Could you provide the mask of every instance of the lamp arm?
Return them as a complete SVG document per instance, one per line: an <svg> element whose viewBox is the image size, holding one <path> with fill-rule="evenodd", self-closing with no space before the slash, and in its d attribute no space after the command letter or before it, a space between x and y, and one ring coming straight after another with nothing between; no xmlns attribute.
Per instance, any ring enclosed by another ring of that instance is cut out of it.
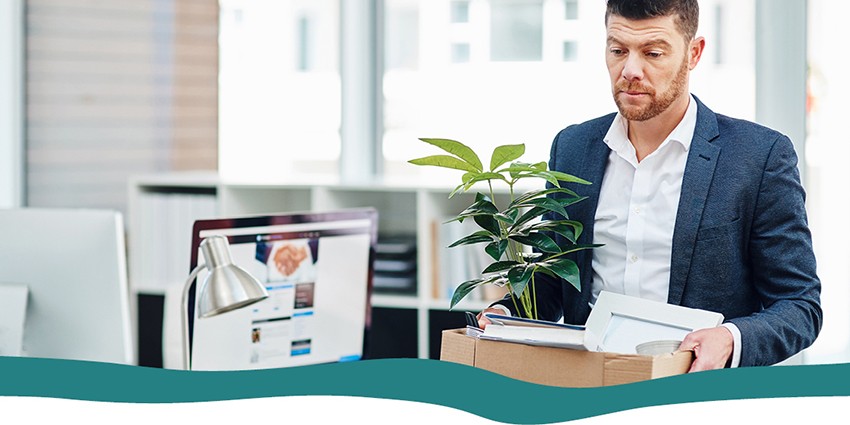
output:
<svg viewBox="0 0 850 425"><path fill-rule="evenodd" d="M205 264L200 264L192 270L184 286L181 305L182 313L183 335L182 339L183 347L183 370L191 370L191 360L189 343L188 304L189 300L188 297L191 286L197 276L204 267L205 269Z"/></svg>

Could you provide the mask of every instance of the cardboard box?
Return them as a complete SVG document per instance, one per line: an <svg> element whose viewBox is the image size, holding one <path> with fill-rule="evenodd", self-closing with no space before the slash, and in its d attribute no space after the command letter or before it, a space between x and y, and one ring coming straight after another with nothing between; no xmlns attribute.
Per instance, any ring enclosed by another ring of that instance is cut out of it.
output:
<svg viewBox="0 0 850 425"><path fill-rule="evenodd" d="M687 373L693 360L693 353L689 351L653 356L572 350L568 349L480 339L465 335L465 329L443 330L440 360L473 366L520 380L539 384L564 387L594 387L623 384Z"/></svg>

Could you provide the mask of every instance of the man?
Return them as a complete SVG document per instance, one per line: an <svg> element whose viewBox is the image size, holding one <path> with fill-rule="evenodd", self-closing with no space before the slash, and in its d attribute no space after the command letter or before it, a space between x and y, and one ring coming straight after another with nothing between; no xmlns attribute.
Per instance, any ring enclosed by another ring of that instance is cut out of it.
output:
<svg viewBox="0 0 850 425"><path fill-rule="evenodd" d="M550 168L591 180L595 184L571 188L590 198L567 209L571 218L586 224L579 243L601 243L605 246L573 255L582 272L580 293L564 282L541 274L536 277L538 311L541 318L584 324L601 289L721 313L728 321L719 327L691 332L679 348L695 350L696 359L690 371L742 366L769 365L783 360L811 345L821 329L820 289L793 145L786 136L756 124L715 114L689 92L689 73L698 65L706 41L695 36L699 14L696 0L609 0L606 13L607 47L606 58L614 99L619 112L566 128L558 134L551 148ZM512 303L504 299L483 312L514 313ZM479 313L481 326L490 323Z"/></svg>

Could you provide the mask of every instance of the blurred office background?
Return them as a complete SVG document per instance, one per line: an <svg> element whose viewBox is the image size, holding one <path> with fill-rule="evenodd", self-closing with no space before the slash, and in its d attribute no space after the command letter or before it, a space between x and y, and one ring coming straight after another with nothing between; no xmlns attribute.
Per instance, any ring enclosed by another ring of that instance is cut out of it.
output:
<svg viewBox="0 0 850 425"><path fill-rule="evenodd" d="M483 152L505 143L526 143L528 159L547 160L551 140L561 128L614 110L604 63L604 1L593 0L9 0L0 5L0 206L128 208L127 179L136 174L197 170L216 172L221 178L283 183L298 176L333 176L353 180L416 179L424 171L405 162L428 152L417 137L453 137ZM707 38L706 51L692 78L692 92L718 113L761 122L791 135L797 147L808 197L808 210L823 287L825 322L820 338L802 357L806 363L850 362L850 226L845 222L848 201L844 195L850 175L841 104L850 89L843 83L840 40L834 36L850 6L825 0L701 0L700 35Z"/></svg>

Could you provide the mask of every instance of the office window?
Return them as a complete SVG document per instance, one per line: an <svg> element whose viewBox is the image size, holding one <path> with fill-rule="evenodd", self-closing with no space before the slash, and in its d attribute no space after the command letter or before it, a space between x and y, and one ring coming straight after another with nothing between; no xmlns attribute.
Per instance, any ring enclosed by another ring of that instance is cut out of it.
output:
<svg viewBox="0 0 850 425"><path fill-rule="evenodd" d="M491 0L490 4L491 26L491 61L538 61L542 59L543 32L543 2L531 0Z"/></svg>
<svg viewBox="0 0 850 425"><path fill-rule="evenodd" d="M312 67L312 58L311 56L315 50L315 46L312 45L311 31L312 29L310 19L306 16L301 16L297 22L297 50L298 54L297 63L297 71L310 71Z"/></svg>
<svg viewBox="0 0 850 425"><path fill-rule="evenodd" d="M451 23L465 23L469 22L469 0L461 0L459 1L451 1Z"/></svg>
<svg viewBox="0 0 850 425"><path fill-rule="evenodd" d="M823 363L845 363L850 361L850 264L847 253L847 242L850 238L850 229L846 218L850 203L845 195L850 177L850 168L847 163L850 147L846 142L847 98L850 94L850 87L846 83L846 62L838 52L843 51L844 43L834 30L845 25L845 18L850 11L850 3L821 0L809 0L808 5L808 67L807 138L805 144L805 185L807 192L807 210L822 288L822 304L824 312L823 328L817 340L805 353L806 362Z"/></svg>
<svg viewBox="0 0 850 425"><path fill-rule="evenodd" d="M464 63L469 62L470 58L470 47L469 43L453 43L451 46L452 53L451 54L451 59L452 63Z"/></svg>
<svg viewBox="0 0 850 425"><path fill-rule="evenodd" d="M578 57L578 46L577 42L573 41L565 41L563 44L563 60L566 62L575 62Z"/></svg>
<svg viewBox="0 0 850 425"><path fill-rule="evenodd" d="M714 63L719 65L724 63L724 50L725 46L724 31L724 8L722 3L715 4L715 34L714 51L715 55L714 59Z"/></svg>
<svg viewBox="0 0 850 425"><path fill-rule="evenodd" d="M384 59L385 69L416 69L419 65L419 10L413 2L402 2L385 9L385 33L394 35L384 40Z"/></svg>
<svg viewBox="0 0 850 425"><path fill-rule="evenodd" d="M388 59L399 52L403 40L416 40L415 49L405 50L418 67L385 68L383 78L383 136L381 140L385 175L441 177L441 170L407 164L408 159L436 153L416 139L420 137L445 137L460 140L487 157L497 144L526 143L526 160L547 160L552 139L563 127L614 111L604 59L605 32L604 25L605 2L581 2L582 10L576 21L565 21L562 14L545 15L543 11L561 10L565 0L473 0L469 2L469 22L460 26L452 24L452 0L385 0L385 54ZM723 40L735 40L736 49L726 52L723 66L714 63L712 50L707 49L703 60L692 74L691 90L717 112L752 120L755 114L754 49L754 0L742 1L704 0L700 34L705 35L710 47L715 41L714 4L723 1L725 13ZM418 16L417 25L405 25L404 16ZM462 43L469 46L469 62L457 63L467 55ZM459 176L447 170L445 177L449 180Z"/></svg>
<svg viewBox="0 0 850 425"><path fill-rule="evenodd" d="M340 152L341 88L339 69L339 2L332 0L221 0L220 79L219 174L227 179L274 181L311 173L337 173Z"/></svg>
<svg viewBox="0 0 850 425"><path fill-rule="evenodd" d="M700 62L691 74L690 90L715 111L738 118L755 120L755 0L740 1L720 0L704 1L700 2L701 17L697 34L706 38L706 47ZM730 43L734 42L734 49L724 48Z"/></svg>
<svg viewBox="0 0 850 425"><path fill-rule="evenodd" d="M564 18L567 20L578 20L578 0L564 0L565 13Z"/></svg>
<svg viewBox="0 0 850 425"><path fill-rule="evenodd" d="M385 54L390 55L398 40L412 37L404 31L394 32L391 28L402 28L401 24L390 21L401 16L400 9L415 9L418 18L418 68L387 68L383 76L383 114L384 122L382 142L385 175L443 177L441 169L411 166L406 160L435 153L416 138L423 137L439 137L454 138L467 144L487 158L495 147L502 144L526 143L526 160L547 160L551 142L556 133L569 123L600 115L610 110L607 76L602 59L605 31L587 31L575 36L575 41L599 46L599 61L565 66L562 53L564 36L557 32L551 33L552 38L543 40L542 1L504 1L474 0L470 2L468 23L461 26L451 24L451 0L385 0ZM512 22L520 23L530 21L530 49L523 46L522 37L508 41L499 50L504 60L491 60L491 44L509 37ZM604 12L604 2L591 2L587 12L593 11L590 17L601 20ZM544 40L550 51L545 59L542 54ZM449 179L460 176L449 171L444 176ZM517 56L535 59L518 61ZM492 33L493 29L503 32L498 36ZM468 56L468 62L457 63ZM600 96L586 96L597 92Z"/></svg>

